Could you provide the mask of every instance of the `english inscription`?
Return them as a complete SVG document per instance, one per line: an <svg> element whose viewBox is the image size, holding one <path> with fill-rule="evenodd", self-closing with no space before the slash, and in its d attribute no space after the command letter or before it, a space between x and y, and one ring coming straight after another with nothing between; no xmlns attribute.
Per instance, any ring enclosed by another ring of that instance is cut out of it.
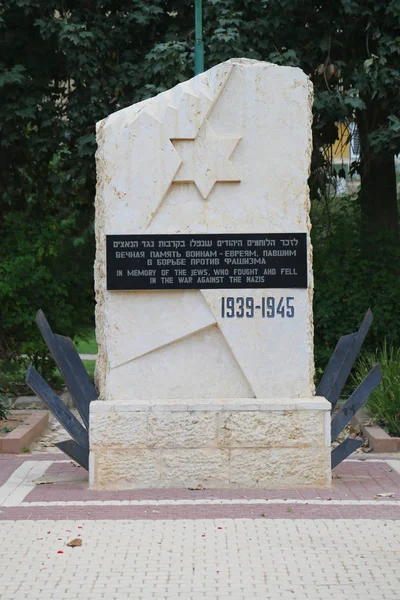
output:
<svg viewBox="0 0 400 600"><path fill-rule="evenodd" d="M243 288L307 288L307 242L305 233L286 234L225 234L129 235L107 235L107 290L117 290Z"/></svg>

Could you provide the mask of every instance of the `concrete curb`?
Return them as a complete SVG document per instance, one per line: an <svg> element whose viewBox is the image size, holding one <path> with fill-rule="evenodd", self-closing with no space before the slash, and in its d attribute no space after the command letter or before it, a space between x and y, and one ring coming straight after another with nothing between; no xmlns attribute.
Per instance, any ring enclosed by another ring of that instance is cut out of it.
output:
<svg viewBox="0 0 400 600"><path fill-rule="evenodd" d="M368 439L370 445L375 453L391 453L400 452L400 437L392 437L385 432L384 429L377 425L370 426L363 423L369 422L368 415L365 410L359 410L352 420L352 424L360 426L364 437Z"/></svg>
<svg viewBox="0 0 400 600"><path fill-rule="evenodd" d="M0 453L9 454L18 454L23 452L24 447L28 447L35 439L41 435L48 425L49 417L49 412L46 410L35 410L31 412L19 411L11 411L11 414L13 414L24 417L24 423L17 426L14 430L0 438Z"/></svg>
<svg viewBox="0 0 400 600"><path fill-rule="evenodd" d="M46 410L46 405L40 398L35 395L28 396L19 396L10 401L9 408L15 410L22 410L27 411L38 409ZM74 407L74 405L68 391L65 391L57 393L61 399L67 407L72 408Z"/></svg>

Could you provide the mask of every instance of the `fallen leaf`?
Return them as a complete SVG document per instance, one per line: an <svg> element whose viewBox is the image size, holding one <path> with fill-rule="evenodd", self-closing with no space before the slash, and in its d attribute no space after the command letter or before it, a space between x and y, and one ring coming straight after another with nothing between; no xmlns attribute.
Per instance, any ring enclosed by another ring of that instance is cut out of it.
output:
<svg viewBox="0 0 400 600"><path fill-rule="evenodd" d="M77 547L82 546L82 540L77 538L76 538L67 543L68 548L69 547Z"/></svg>
<svg viewBox="0 0 400 600"><path fill-rule="evenodd" d="M48 477L44 476L42 477L37 479L32 482L36 485L51 484L52 484L56 483L57 479L56 477Z"/></svg>
<svg viewBox="0 0 400 600"><path fill-rule="evenodd" d="M71 532L71 530L64 530L67 532Z"/></svg>
<svg viewBox="0 0 400 600"><path fill-rule="evenodd" d="M219 530L222 530L222 527L220 526L216 528Z"/></svg>
<svg viewBox="0 0 400 600"><path fill-rule="evenodd" d="M56 539L61 540L63 539L59 537L59 538Z"/></svg>
<svg viewBox="0 0 400 600"><path fill-rule="evenodd" d="M40 539L39 537L35 539L39 540L43 540L42 536Z"/></svg>
<svg viewBox="0 0 400 600"><path fill-rule="evenodd" d="M205 534L202 534L202 537L205 537Z"/></svg>
<svg viewBox="0 0 400 600"><path fill-rule="evenodd" d="M56 553L61 554L65 553L61 550L60 550Z"/></svg>
<svg viewBox="0 0 400 600"><path fill-rule="evenodd" d="M261 516L263 517L267 517L267 513L262 513Z"/></svg>
<svg viewBox="0 0 400 600"><path fill-rule="evenodd" d="M52 532L48 531L47 534L50 534Z"/></svg>
<svg viewBox="0 0 400 600"><path fill-rule="evenodd" d="M374 497L394 497L394 493L379 493Z"/></svg>
<svg viewBox="0 0 400 600"><path fill-rule="evenodd" d="M84 526L79 526L77 527L81 529L83 527Z"/></svg>

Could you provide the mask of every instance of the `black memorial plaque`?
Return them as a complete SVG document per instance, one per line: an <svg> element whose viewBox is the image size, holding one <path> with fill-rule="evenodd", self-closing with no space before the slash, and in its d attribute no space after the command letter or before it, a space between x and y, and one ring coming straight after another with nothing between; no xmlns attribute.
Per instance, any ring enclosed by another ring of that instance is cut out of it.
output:
<svg viewBox="0 0 400 600"><path fill-rule="evenodd" d="M107 290L115 290L246 288L307 288L307 240L306 233L286 234L218 234L136 235L107 235Z"/></svg>

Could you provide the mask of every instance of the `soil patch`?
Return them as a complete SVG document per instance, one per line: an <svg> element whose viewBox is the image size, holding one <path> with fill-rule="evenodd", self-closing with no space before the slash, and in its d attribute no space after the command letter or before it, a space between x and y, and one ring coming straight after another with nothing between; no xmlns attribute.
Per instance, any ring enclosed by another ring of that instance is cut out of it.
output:
<svg viewBox="0 0 400 600"><path fill-rule="evenodd" d="M22 414L21 416L17 415L13 415L5 419L0 420L0 437L3 437L12 431L17 427L22 424L24 424L24 417Z"/></svg>

